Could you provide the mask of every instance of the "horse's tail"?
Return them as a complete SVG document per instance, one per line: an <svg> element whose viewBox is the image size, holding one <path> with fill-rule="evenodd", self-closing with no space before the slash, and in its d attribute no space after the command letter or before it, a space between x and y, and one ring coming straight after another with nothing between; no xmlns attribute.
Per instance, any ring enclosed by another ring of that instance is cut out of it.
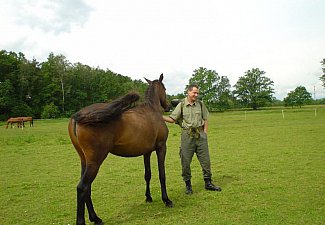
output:
<svg viewBox="0 0 325 225"><path fill-rule="evenodd" d="M77 135L76 130L77 124L76 120L73 119L71 122L73 122L73 132L76 137Z"/></svg>
<svg viewBox="0 0 325 225"><path fill-rule="evenodd" d="M94 126L99 125L103 123L106 123L120 116L121 114L129 109L134 107L134 103L139 100L140 97L138 93L129 93L122 97L113 101L113 102L106 104L103 105L99 107L91 106L85 108L73 115L73 118L77 124L87 125Z"/></svg>

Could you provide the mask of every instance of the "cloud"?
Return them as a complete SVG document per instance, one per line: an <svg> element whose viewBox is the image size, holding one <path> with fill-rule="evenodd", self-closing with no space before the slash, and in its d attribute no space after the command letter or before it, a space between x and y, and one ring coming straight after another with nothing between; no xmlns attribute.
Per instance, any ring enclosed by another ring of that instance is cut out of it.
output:
<svg viewBox="0 0 325 225"><path fill-rule="evenodd" d="M45 32L53 32L54 34L58 34L64 32L69 32L74 25L81 26L87 21L92 9L91 7L81 0L71 0L67 1L55 0L48 1L40 0L29 0L28 2L21 0L12 3L15 8L14 12L17 12L16 19L16 24L26 26L32 29L39 29Z"/></svg>

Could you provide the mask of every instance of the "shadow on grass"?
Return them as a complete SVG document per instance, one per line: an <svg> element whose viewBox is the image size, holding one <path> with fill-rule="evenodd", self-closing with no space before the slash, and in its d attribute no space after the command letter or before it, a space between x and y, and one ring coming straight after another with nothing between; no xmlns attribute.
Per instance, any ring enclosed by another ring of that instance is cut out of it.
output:
<svg viewBox="0 0 325 225"><path fill-rule="evenodd" d="M237 177L228 175L223 175L219 176L216 176L213 182L217 185L219 185L223 188L223 192L213 192L205 190L203 180L195 180L193 184L194 192L191 196L185 194L185 186L182 182L170 187L168 191L170 199L174 202L174 208L167 208L156 192L152 203L146 203L144 198L137 202L127 202L124 204L120 204L121 208L115 209L101 216L106 225L117 224L177 224L188 223L188 212L191 212L196 209L209 208L211 203L212 203L216 200L210 196L215 196L218 200L230 184L239 180ZM189 222L193 224L194 220Z"/></svg>
<svg viewBox="0 0 325 225"><path fill-rule="evenodd" d="M235 176L229 175L220 175L222 176L217 176L216 179L216 181L220 182L219 184L223 186L228 186L230 184L239 180L239 178Z"/></svg>

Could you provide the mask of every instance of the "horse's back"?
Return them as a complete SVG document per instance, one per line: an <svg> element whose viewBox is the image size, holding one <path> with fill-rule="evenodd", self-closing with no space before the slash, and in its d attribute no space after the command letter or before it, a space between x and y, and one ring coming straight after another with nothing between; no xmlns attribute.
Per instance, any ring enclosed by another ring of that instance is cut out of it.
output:
<svg viewBox="0 0 325 225"><path fill-rule="evenodd" d="M128 93L122 97L113 101L110 103L96 103L92 105L86 107L82 109L78 112L73 115L73 117L77 122L78 124L82 124L92 126L100 126L102 125L118 119L124 112L134 107L135 102L140 98L139 94L135 93Z"/></svg>

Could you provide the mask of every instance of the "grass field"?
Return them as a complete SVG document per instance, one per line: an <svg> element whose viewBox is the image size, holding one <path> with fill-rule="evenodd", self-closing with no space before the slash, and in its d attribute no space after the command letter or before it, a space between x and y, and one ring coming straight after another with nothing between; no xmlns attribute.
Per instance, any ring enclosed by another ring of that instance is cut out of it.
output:
<svg viewBox="0 0 325 225"><path fill-rule="evenodd" d="M152 194L154 202L150 204L145 203L145 186L142 157L134 158L122 158L110 155L103 164L93 186L92 194L95 208L106 224L254 224L258 225L265 224L325 224L325 107L318 106L316 115L313 107L298 109L284 109L284 119L281 109L254 111L239 111L211 114L209 120L209 141L214 183L222 186L223 191L218 193L205 191L200 167L196 158L193 159L192 168L194 194L190 196L184 194L184 184L180 175L181 171L179 156L179 126L171 124L168 125L170 131L166 161L167 188L170 199L174 202L174 208L166 208L161 200L155 153L152 157ZM79 178L80 170L79 159L70 142L67 132L67 119L34 121L34 128L16 129L4 129L4 123L0 123L0 225L30 225L75 224L76 204L76 188Z"/></svg>

